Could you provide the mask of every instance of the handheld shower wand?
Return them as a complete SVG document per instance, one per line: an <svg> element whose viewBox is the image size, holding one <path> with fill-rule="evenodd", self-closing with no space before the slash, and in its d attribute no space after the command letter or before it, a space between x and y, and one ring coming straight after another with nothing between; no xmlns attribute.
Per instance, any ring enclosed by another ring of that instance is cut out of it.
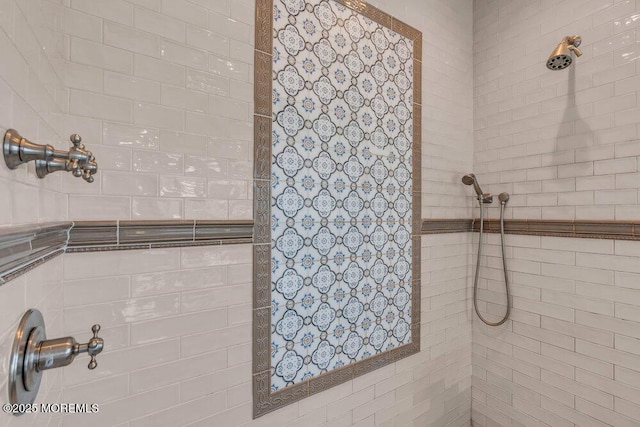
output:
<svg viewBox="0 0 640 427"><path fill-rule="evenodd" d="M483 193L474 174L467 174L461 179L465 185L473 185L476 192L478 201L480 206L480 225L479 229L480 233L479 238L476 268L475 273L473 291L473 299L474 309L481 321L490 326L499 326L505 323L509 319L511 308L510 295L505 247L504 237L505 233L504 220L504 210L510 197L508 193L504 192L498 196L500 202L501 208L500 216L501 246L503 262L503 270L505 281L506 298L507 302L506 307L506 312L502 319L496 322L490 322L482 316L478 307L478 284L483 245L484 225L484 203L493 203L493 196L487 193Z"/></svg>
<svg viewBox="0 0 640 427"><path fill-rule="evenodd" d="M474 174L471 173L463 176L462 181L465 185L473 185L475 191L477 195L478 200L484 203L489 203L489 204L493 202L493 196L489 193L483 193L476 178Z"/></svg>

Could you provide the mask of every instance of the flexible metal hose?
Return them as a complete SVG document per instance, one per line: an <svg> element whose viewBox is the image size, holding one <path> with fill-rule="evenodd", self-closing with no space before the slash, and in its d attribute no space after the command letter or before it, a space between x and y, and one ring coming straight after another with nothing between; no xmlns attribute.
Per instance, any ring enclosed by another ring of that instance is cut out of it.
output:
<svg viewBox="0 0 640 427"><path fill-rule="evenodd" d="M501 244L503 263L503 267L505 283L507 306L506 312L503 318L497 322L491 322L485 319L480 313L477 303L477 291L483 242L484 226L484 207L482 198L479 198L480 208L480 230L477 261L473 291L473 301L475 312L482 322L490 326L499 326L505 323L508 319L510 314L511 308L509 287L506 256L505 252L504 231L504 211L506 203L501 203L500 223L501 231Z"/></svg>

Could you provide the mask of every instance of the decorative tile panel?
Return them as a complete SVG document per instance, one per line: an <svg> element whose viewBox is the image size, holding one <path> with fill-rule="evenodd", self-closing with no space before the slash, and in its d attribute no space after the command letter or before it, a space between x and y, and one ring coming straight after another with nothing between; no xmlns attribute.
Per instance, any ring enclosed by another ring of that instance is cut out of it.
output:
<svg viewBox="0 0 640 427"><path fill-rule="evenodd" d="M412 237L421 233L412 218L421 207L416 176L420 177L420 122L419 86L421 65L413 45L422 37L419 31L364 3L329 0L272 0L271 26L262 21L261 26L272 28L270 71L262 64L256 83L270 74L272 81L256 86L256 99L265 99L264 90L271 90L271 123L269 135L256 129L256 153L270 153L270 253L262 248L258 265L270 265L270 281L264 281L264 270L256 287L269 285L269 289L256 289L255 295L270 295L266 307L254 301L254 343L257 349L264 346L266 322L270 325L270 354L254 355L254 416L261 415L286 404L368 372L419 351L419 298L414 298L413 286L419 285L419 248ZM254 159L261 172L255 180L265 180L265 155ZM263 201L255 201L255 218L267 217ZM256 107L256 116L266 116L265 104ZM259 9L255 15L262 20L270 13ZM265 307L271 315L266 320Z"/></svg>

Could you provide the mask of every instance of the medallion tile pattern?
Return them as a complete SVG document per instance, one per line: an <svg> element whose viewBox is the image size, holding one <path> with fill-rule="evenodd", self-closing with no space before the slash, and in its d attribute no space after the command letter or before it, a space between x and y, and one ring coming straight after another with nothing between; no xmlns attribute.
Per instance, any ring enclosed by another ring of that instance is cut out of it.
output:
<svg viewBox="0 0 640 427"><path fill-rule="evenodd" d="M413 187L414 41L333 0L275 0L273 4L272 78L271 198L271 391L275 392L346 366L412 343L412 245Z"/></svg>

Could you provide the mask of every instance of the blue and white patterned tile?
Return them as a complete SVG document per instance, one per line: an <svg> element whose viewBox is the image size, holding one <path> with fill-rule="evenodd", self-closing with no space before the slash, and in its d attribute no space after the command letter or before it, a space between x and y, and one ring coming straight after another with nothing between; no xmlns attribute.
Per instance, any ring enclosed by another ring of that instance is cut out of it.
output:
<svg viewBox="0 0 640 427"><path fill-rule="evenodd" d="M322 37L322 27L320 23L314 14L304 13L304 16L298 17L297 23L301 29L301 33L307 42L313 44L317 43Z"/></svg>
<svg viewBox="0 0 640 427"><path fill-rule="evenodd" d="M340 321L337 310L328 302L320 301L316 308L310 316L309 330L313 332L314 336L326 339L328 335L332 332Z"/></svg>
<svg viewBox="0 0 640 427"><path fill-rule="evenodd" d="M360 296L353 290L355 295L351 295L346 299L346 303L342 305L339 312L340 316L338 317L344 320L345 324L348 324L350 328L352 325L356 327L361 323L361 319L363 315L364 311L364 302L359 298Z"/></svg>
<svg viewBox="0 0 640 427"><path fill-rule="evenodd" d="M413 322L412 313L410 307L404 311L404 315L403 318L410 326ZM408 342L410 341L410 336L404 339ZM411 291L410 287L406 286L409 292ZM412 299L411 298L409 304L413 303L412 302ZM409 335L412 334L410 330Z"/></svg>
<svg viewBox="0 0 640 427"><path fill-rule="evenodd" d="M372 232L378 224L378 220L375 215L372 211L368 211L363 213L358 219L363 229L368 234Z"/></svg>
<svg viewBox="0 0 640 427"><path fill-rule="evenodd" d="M398 286L394 291L392 298L392 302L394 306L398 312L410 312L411 304L410 306L411 300L411 296L409 292L406 287L402 286Z"/></svg>
<svg viewBox="0 0 640 427"><path fill-rule="evenodd" d="M364 244L359 255L357 259L358 264L366 271L371 269L371 267L377 258L377 253L370 242Z"/></svg>
<svg viewBox="0 0 640 427"><path fill-rule="evenodd" d="M314 377L326 372L335 358L336 352L336 347L330 344L327 340L318 339L312 343L314 345L309 349L308 364L306 368L308 371L308 377Z"/></svg>
<svg viewBox="0 0 640 427"><path fill-rule="evenodd" d="M342 352L342 344L336 345L336 354L331 362L329 370L337 369L348 365L353 362L346 354Z"/></svg>
<svg viewBox="0 0 640 427"><path fill-rule="evenodd" d="M302 332L305 326L304 323L304 318L301 314L297 312L293 304L287 304L287 306L271 319L273 331L272 336L272 340L283 346L288 342L299 342L302 337Z"/></svg>
<svg viewBox="0 0 640 427"><path fill-rule="evenodd" d="M350 152L350 144L348 140L344 135L345 127L342 127L342 135L336 135L332 141L329 149L330 153L335 160L337 164L341 164L348 159Z"/></svg>
<svg viewBox="0 0 640 427"><path fill-rule="evenodd" d="M331 117L336 126L341 129L348 125L352 119L352 112L347 102L343 99L339 98L334 98L331 102L326 108L326 110ZM341 131L337 133L340 135Z"/></svg>
<svg viewBox="0 0 640 427"><path fill-rule="evenodd" d="M342 282L337 282L328 293L328 298L327 302L334 308L341 308L346 302L349 296L350 288L346 284Z"/></svg>
<svg viewBox="0 0 640 427"><path fill-rule="evenodd" d="M322 113L322 103L320 103L316 94L310 89L302 88L296 98L297 102L296 106L300 114L304 118L302 119L312 121L315 119ZM310 60L306 63L311 64ZM316 136L312 134L314 137Z"/></svg>
<svg viewBox="0 0 640 427"><path fill-rule="evenodd" d="M362 353L364 349L364 337L356 331L351 331L345 335L347 336L342 343L341 347L342 351L342 356L339 358L346 364L354 363L359 360Z"/></svg>
<svg viewBox="0 0 640 427"><path fill-rule="evenodd" d="M410 45L399 35L330 0L280 0L274 10L274 84L272 240L272 287L274 336L283 341L272 361L274 387L281 387L304 380L384 350L385 345L400 345L391 331L406 315L408 286L400 287L411 277L406 258L411 249L406 237L411 234L411 163L410 156L412 123L410 107L412 69ZM390 327L383 332L392 335L383 344L379 343L385 321ZM371 342L375 327L377 341Z"/></svg>
<svg viewBox="0 0 640 427"><path fill-rule="evenodd" d="M314 314L320 308L322 296L317 293L317 289L313 287L309 287L305 286L296 296L293 301L295 304L293 308L303 318L305 326L305 330L308 329ZM312 327L313 330L318 328Z"/></svg>
<svg viewBox="0 0 640 427"><path fill-rule="evenodd" d="M399 314L398 311L392 303L389 303L380 317L381 319L380 325L386 330L391 330L397 322L399 318Z"/></svg>
<svg viewBox="0 0 640 427"><path fill-rule="evenodd" d="M331 187L331 191L336 194L336 196L339 200L343 200L348 195L351 190L352 184L349 180L347 175L342 171L336 171L331 176L328 181L328 186Z"/></svg>
<svg viewBox="0 0 640 427"><path fill-rule="evenodd" d="M272 109L274 117L279 113L284 110L287 105L287 99L288 97L286 93L285 88L275 82L274 83L272 89ZM274 126L278 125L274 122ZM281 140L285 140L282 137Z"/></svg>
<svg viewBox="0 0 640 427"><path fill-rule="evenodd" d="M380 119L379 119L382 127L387 135L391 139L395 139L399 134L402 130L401 125L398 120L393 113L388 112Z"/></svg>
<svg viewBox="0 0 640 427"><path fill-rule="evenodd" d="M378 125L377 119L375 118L375 114L371 108L366 106L361 108L356 112L357 116L357 121L360 128L366 133L371 133L375 130Z"/></svg>
<svg viewBox="0 0 640 427"><path fill-rule="evenodd" d="M294 268L287 267L283 269L281 274L273 275L272 288L272 296L277 295L279 298L273 302L279 306L284 306L287 301L295 299L299 292L303 289L305 278Z"/></svg>
<svg viewBox="0 0 640 427"><path fill-rule="evenodd" d="M305 360L308 356L308 352L303 350L301 346L297 346L294 350L288 350L283 352L282 356L274 359L272 359L272 389L281 389L287 386L295 384L302 381L307 374Z"/></svg>
<svg viewBox="0 0 640 427"><path fill-rule="evenodd" d="M411 78L404 69L394 76L394 81L399 90L402 94L406 94L411 92L412 86Z"/></svg>
<svg viewBox="0 0 640 427"><path fill-rule="evenodd" d="M379 157L374 152L376 148L372 142L368 141L363 141L360 145L357 150L357 155L362 159L361 161L366 168L371 168Z"/></svg>

